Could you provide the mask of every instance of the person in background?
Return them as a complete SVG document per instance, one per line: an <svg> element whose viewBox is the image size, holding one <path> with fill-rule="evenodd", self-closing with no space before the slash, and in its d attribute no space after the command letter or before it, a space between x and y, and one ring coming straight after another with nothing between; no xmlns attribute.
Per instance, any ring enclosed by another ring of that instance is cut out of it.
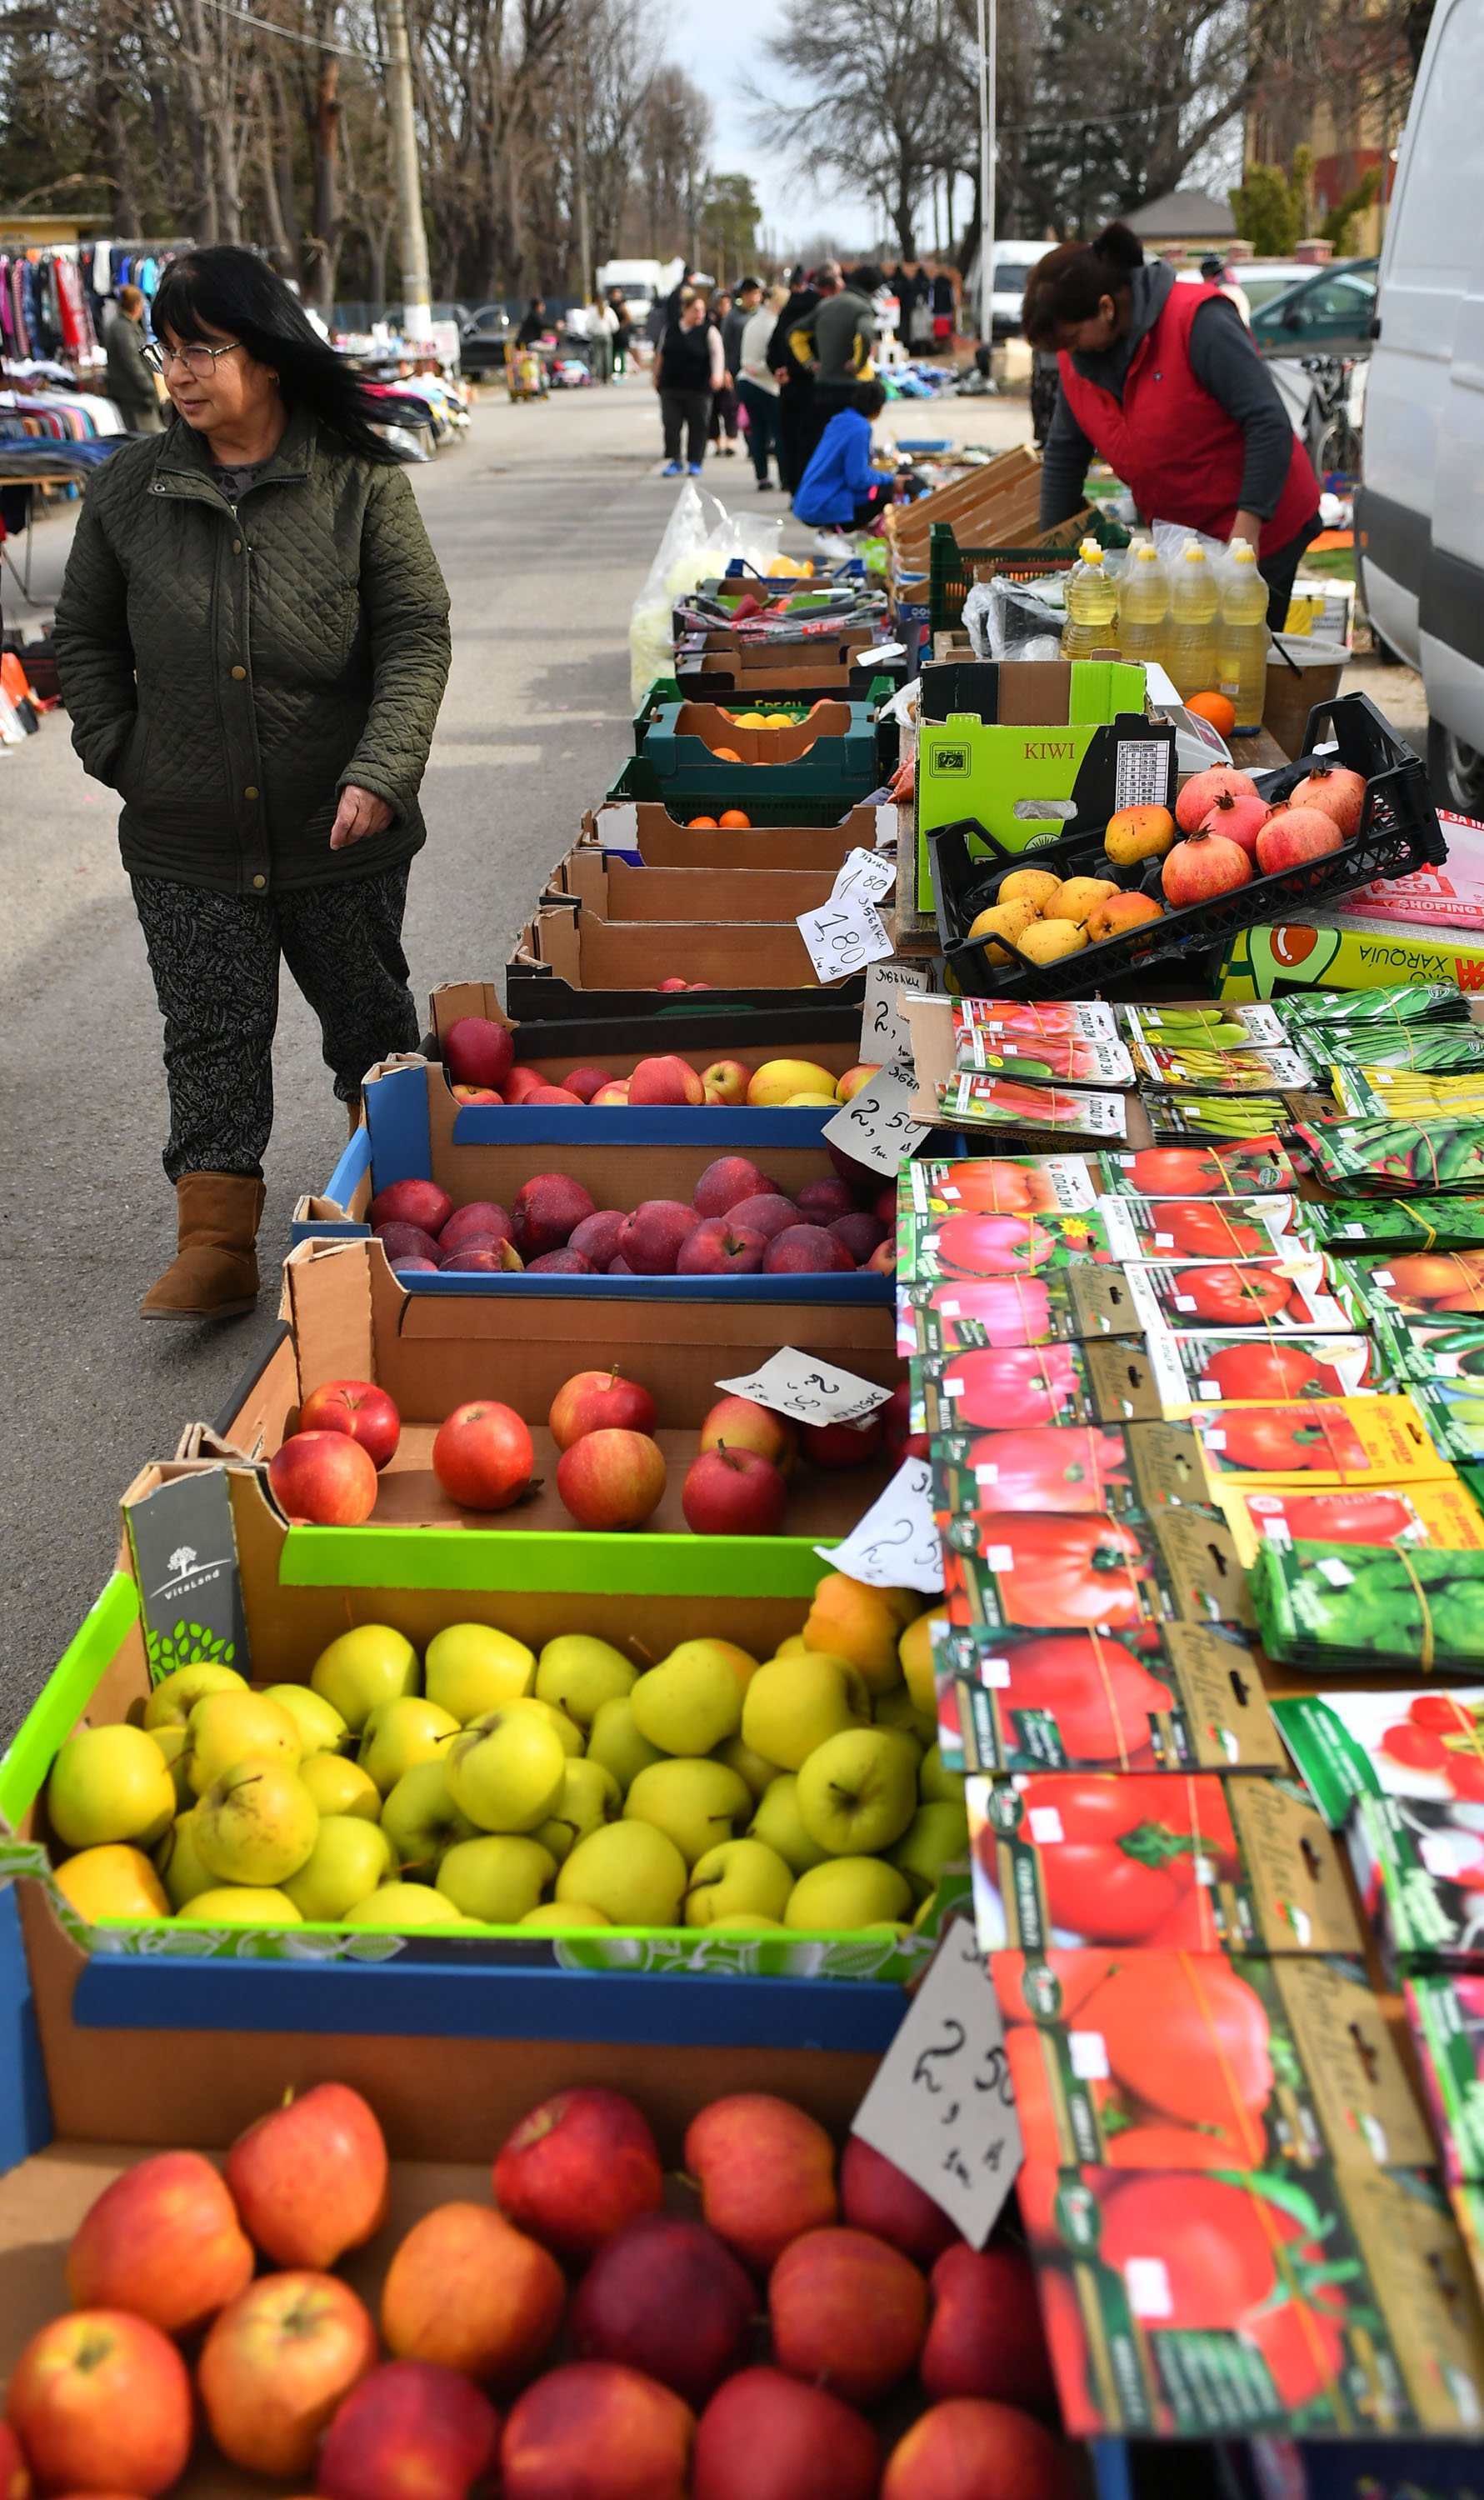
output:
<svg viewBox="0 0 1484 2500"><path fill-rule="evenodd" d="M516 344L524 348L535 345L545 336L549 328L544 299L538 295L530 299L527 312L517 331Z"/></svg>
<svg viewBox="0 0 1484 2500"><path fill-rule="evenodd" d="M683 290L676 317L665 328L652 368L654 385L659 394L666 459L664 476L701 476L714 392L721 386L724 375L720 334L709 320L705 297L693 290ZM685 458L681 459L683 432Z"/></svg>
<svg viewBox="0 0 1484 2500"><path fill-rule="evenodd" d="M649 316L648 329L651 342L657 348L667 328L679 317L682 297L695 290L700 273L687 263L682 278L664 300L654 307Z"/></svg>
<svg viewBox="0 0 1484 2500"><path fill-rule="evenodd" d="M807 442L810 457L833 414L852 407L858 382L870 377L871 351L878 334L874 307L868 295L844 285L839 262L826 262L816 275L818 301L809 312L793 324L788 337L793 359L810 368L814 385Z"/></svg>
<svg viewBox="0 0 1484 2500"><path fill-rule="evenodd" d="M737 375L726 354L726 332L735 311L734 300L728 289L717 289L710 299L709 317L721 338L723 370L721 386L713 393L709 438L720 456L736 456L738 431L739 406L735 384Z"/></svg>
<svg viewBox="0 0 1484 2500"><path fill-rule="evenodd" d="M160 432L163 423L152 373L147 361L144 320L145 299L139 287L126 283L104 312L103 338L107 359L106 394L116 405L126 432L133 434Z"/></svg>
<svg viewBox="0 0 1484 2500"><path fill-rule="evenodd" d="M630 344L633 336L633 324L629 317L621 287L614 286L609 291L608 306L612 325L613 375L615 379L623 376L627 370Z"/></svg>
<svg viewBox="0 0 1484 2500"><path fill-rule="evenodd" d="M1215 540L1250 542L1270 591L1269 626L1281 627L1302 551L1318 532L1319 485L1303 444L1294 435L1283 401L1238 314L1217 286L1181 284L1165 262L1146 262L1138 239L1116 222L1090 243L1059 246L1033 265L1025 290L1022 327L1032 346L1057 350L1060 389L1042 459L1039 518L1044 531L1081 509L1086 471L1095 453L1115 469L1144 520L1177 522Z"/></svg>
<svg viewBox="0 0 1484 2500"><path fill-rule="evenodd" d="M744 316L740 338L737 388L748 421L748 446L759 491L771 491L770 454L776 449L780 478L783 483L783 453L778 432L780 387L770 367L770 345L775 326L788 301L787 290L775 285ZM741 304L757 282L748 279L738 291Z"/></svg>
<svg viewBox="0 0 1484 2500"><path fill-rule="evenodd" d="M762 291L760 280L748 276L740 282L735 299L721 323L724 370L726 377L725 397L730 400L732 415L731 436L735 447L741 400L742 339L746 324L760 302Z"/></svg>
<svg viewBox="0 0 1484 2500"><path fill-rule="evenodd" d="M872 421L886 405L886 392L879 381L872 379L854 386L850 405L832 413L793 500L794 517L808 526L859 532L873 528L893 496L893 480L871 467Z"/></svg>
<svg viewBox="0 0 1484 2500"><path fill-rule="evenodd" d="M176 413L170 428L127 444L91 477L71 546L52 637L75 746L88 773L120 795L119 839L164 1023L170 1131L163 1165L177 1195L178 1255L140 1306L153 1321L222 1319L253 1308L281 960L317 1016L337 1094L355 1116L365 1071L386 1056L416 1049L420 1027L400 940L411 863L426 837L417 797L449 668L448 596L406 473L374 422L382 410L313 328L287 285L252 251L218 246L186 253L168 268L154 301L155 348Z"/></svg>
<svg viewBox="0 0 1484 2500"><path fill-rule="evenodd" d="M1245 291L1236 280L1220 254L1213 251L1205 254L1200 263L1200 278L1204 283L1216 285L1235 306L1245 326L1250 328L1251 318L1250 301Z"/></svg>
<svg viewBox="0 0 1484 2500"><path fill-rule="evenodd" d="M793 325L816 309L821 297L814 283L800 265L790 275L790 290L773 331L768 349L769 366L778 389L775 435L780 484L791 494L801 480L818 433L812 427L813 376L811 370L793 355L788 342Z"/></svg>

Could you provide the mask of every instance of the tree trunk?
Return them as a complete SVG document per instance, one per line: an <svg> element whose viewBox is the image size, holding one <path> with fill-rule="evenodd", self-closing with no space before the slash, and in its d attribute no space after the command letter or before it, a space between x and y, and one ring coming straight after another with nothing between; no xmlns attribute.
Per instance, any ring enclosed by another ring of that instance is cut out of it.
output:
<svg viewBox="0 0 1484 2500"><path fill-rule="evenodd" d="M339 84L340 58L335 52L323 51L320 62L310 127L313 166L313 233L305 248L303 281L306 298L327 316L333 305L342 223L338 159L340 115ZM334 22L334 7L321 8L320 35L325 36Z"/></svg>

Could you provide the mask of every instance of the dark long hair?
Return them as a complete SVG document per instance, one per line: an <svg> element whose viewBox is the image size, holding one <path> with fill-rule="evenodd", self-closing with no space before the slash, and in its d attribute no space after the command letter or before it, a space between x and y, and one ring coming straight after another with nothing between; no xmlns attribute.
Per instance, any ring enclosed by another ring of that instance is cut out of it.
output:
<svg viewBox="0 0 1484 2500"><path fill-rule="evenodd" d="M1133 272L1143 264L1143 249L1135 234L1120 222L1107 225L1090 244L1069 243L1047 253L1032 267L1025 287L1022 316L1024 334L1033 347L1056 348L1061 330L1094 317L1104 295L1115 297L1131 289Z"/></svg>
<svg viewBox="0 0 1484 2500"><path fill-rule="evenodd" d="M285 404L307 410L361 458L382 465L397 465L400 455L373 427L380 409L339 354L314 330L293 291L258 255L236 246L214 246L190 251L170 266L156 292L152 312L152 330L180 342L205 342L209 330L228 334L277 374Z"/></svg>

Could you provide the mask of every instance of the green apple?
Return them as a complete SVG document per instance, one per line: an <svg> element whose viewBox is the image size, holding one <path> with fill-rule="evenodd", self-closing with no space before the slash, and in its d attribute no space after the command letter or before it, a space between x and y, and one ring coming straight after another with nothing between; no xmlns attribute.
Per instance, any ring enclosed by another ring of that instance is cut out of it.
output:
<svg viewBox="0 0 1484 2500"><path fill-rule="evenodd" d="M610 1823L578 1843L560 1869L556 1881L556 1902L577 1904L599 1911L612 1925L626 1927L673 1927L681 1924L681 1907L687 1877L686 1860L673 1840L653 1824L640 1819Z"/></svg>
<svg viewBox="0 0 1484 2500"><path fill-rule="evenodd" d="M711 1921L709 1932L731 1932L753 1934L768 1930L784 1931L784 1922L756 1914L736 1913Z"/></svg>
<svg viewBox="0 0 1484 2500"><path fill-rule="evenodd" d="M77 1849L110 1843L132 1842L148 1851L166 1834L178 1810L175 1784L160 1746L145 1730L122 1723L82 1729L60 1746L48 1782L48 1808L53 1830L69 1846Z"/></svg>
<svg viewBox="0 0 1484 2500"><path fill-rule="evenodd" d="M692 1872L684 1905L686 1926L706 1929L723 1921L760 1918L768 1924L780 1923L795 1881L793 1871L776 1852L759 1840L744 1838L721 1844L700 1859Z"/></svg>
<svg viewBox="0 0 1484 2500"><path fill-rule="evenodd" d="M742 1735L750 1748L786 1770L797 1770L824 1740L852 1727L870 1725L870 1694L858 1671L847 1662L824 1653L804 1653L763 1663L750 1683L742 1705Z"/></svg>
<svg viewBox="0 0 1484 2500"><path fill-rule="evenodd" d="M667 1759L640 1772L631 1786L624 1806L624 1818L649 1823L668 1834L691 1867L711 1849L733 1837L733 1825L751 1811L752 1797L742 1776L722 1763L705 1759Z"/></svg>
<svg viewBox="0 0 1484 2500"><path fill-rule="evenodd" d="M194 1896L215 1888L218 1880L200 1858L193 1837L194 1807L176 1816L170 1830L154 1852L154 1863L173 1909L180 1912Z"/></svg>
<svg viewBox="0 0 1484 2500"><path fill-rule="evenodd" d="M907 1875L918 1901L931 1895L937 1889L945 1865L969 1856L969 1829L967 1813L961 1796L957 1803L936 1802L920 1805L901 1838L890 1851L890 1861Z"/></svg>
<svg viewBox="0 0 1484 2500"><path fill-rule="evenodd" d="M301 1915L283 1891L275 1888L228 1885L194 1895L181 1915L220 1927L289 1927L303 1923Z"/></svg>
<svg viewBox="0 0 1484 2500"><path fill-rule="evenodd" d="M311 1674L311 1686L336 1708L352 1733L359 1733L370 1711L380 1703L421 1691L422 1678L415 1650L403 1634L386 1626L367 1625L354 1628L330 1643L316 1661Z"/></svg>
<svg viewBox="0 0 1484 2500"><path fill-rule="evenodd" d="M456 1844L446 1852L439 1867L438 1888L461 1913L487 1924L508 1925L517 1924L538 1902L556 1873L556 1859L536 1839L513 1836L488 1836Z"/></svg>
<svg viewBox="0 0 1484 2500"><path fill-rule="evenodd" d="M335 1923L391 1876L391 1850L381 1827L354 1815L322 1818L313 1850L302 1867L281 1886L306 1922Z"/></svg>
<svg viewBox="0 0 1484 2500"><path fill-rule="evenodd" d="M911 1909L911 1892L907 1879L899 1870L873 1857L838 1857L805 1873L794 1886L783 1918L788 1928L831 1932L854 1932L903 1921Z"/></svg>
<svg viewBox="0 0 1484 2500"><path fill-rule="evenodd" d="M450 1625L429 1641L424 1658L424 1688L428 1698L451 1714L461 1725L532 1692L537 1661L529 1647L497 1628L477 1623Z"/></svg>
<svg viewBox="0 0 1484 2500"><path fill-rule="evenodd" d="M199 1857L220 1883L279 1887L309 1860L318 1832L318 1817L313 1802L293 1769L275 1757L247 1757L223 1774L204 1794L195 1810L193 1835Z"/></svg>
<svg viewBox="0 0 1484 2500"><path fill-rule="evenodd" d="M247 1692L207 1694L193 1706L189 1718L190 1759L187 1777L198 1798L234 1765L247 1759L273 1759L291 1771L296 1769L302 1753L297 1722L278 1703L259 1694Z"/></svg>
<svg viewBox="0 0 1484 2500"><path fill-rule="evenodd" d="M915 1748L896 1730L871 1727L850 1729L828 1739L808 1758L798 1773L798 1807L808 1835L833 1856L862 1856L889 1848L907 1829L916 1808Z"/></svg>
<svg viewBox="0 0 1484 2500"><path fill-rule="evenodd" d="M482 1831L530 1832L546 1819L563 1787L567 1757L560 1735L541 1715L542 1706L519 1701L481 1717L450 1741L446 1749L448 1788L454 1804Z"/></svg>
<svg viewBox="0 0 1484 2500"><path fill-rule="evenodd" d="M587 1759L600 1762L610 1771L624 1793L640 1771L666 1759L659 1749L650 1745L640 1733L634 1720L631 1699L626 1696L606 1701L597 1712L588 1739Z"/></svg>
<svg viewBox="0 0 1484 2500"><path fill-rule="evenodd" d="M671 1757L694 1758L710 1752L740 1731L743 1691L724 1650L718 1643L698 1639L683 1643L639 1679L631 1695L636 1726L641 1735Z"/></svg>
<svg viewBox="0 0 1484 2500"><path fill-rule="evenodd" d="M281 1683L265 1688L265 1695L286 1709L300 1730L301 1761L321 1754L337 1755L347 1746L349 1732L343 1715L328 1700L306 1685Z"/></svg>
<svg viewBox="0 0 1484 2500"><path fill-rule="evenodd" d="M509 1712L530 1714L551 1728L561 1743L568 1759L580 1758L584 1752L584 1733L573 1718L550 1702L533 1695L524 1697L504 1706Z"/></svg>
<svg viewBox="0 0 1484 2500"><path fill-rule="evenodd" d="M446 1761L440 1760L413 1765L395 1786L381 1807L381 1826L390 1845L393 1862L404 1880L433 1883L444 1853L455 1842L478 1837L478 1826L455 1806L449 1788Z"/></svg>
<svg viewBox="0 0 1484 2500"><path fill-rule="evenodd" d="M349 1928L404 1932L416 1928L445 1927L464 1928L478 1924L466 1919L453 1902L437 1890L427 1886L393 1882L383 1885L354 1905L338 1924Z"/></svg>
<svg viewBox="0 0 1484 2500"><path fill-rule="evenodd" d="M300 1765L299 1775L321 1816L355 1816L374 1824L380 1820L381 1795L368 1772L346 1758L328 1753L313 1754Z"/></svg>
<svg viewBox="0 0 1484 2500"><path fill-rule="evenodd" d="M640 1671L619 1650L600 1638L585 1634L571 1634L556 1637L544 1646L536 1668L535 1694L562 1711L585 1730L590 1728L605 1702L630 1694Z"/></svg>
<svg viewBox="0 0 1484 2500"><path fill-rule="evenodd" d="M904 1682L887 1694L875 1696L873 1701L873 1723L878 1726L889 1727L912 1743L915 1760L919 1761L937 1730L917 1712Z"/></svg>
<svg viewBox="0 0 1484 2500"><path fill-rule="evenodd" d="M618 1817L622 1810L622 1793L610 1771L595 1760L578 1759L567 1760L563 1786L548 1817L537 1829L535 1836L559 1863L564 1859L577 1841L602 1825Z"/></svg>
<svg viewBox="0 0 1484 2500"><path fill-rule="evenodd" d="M412 1766L441 1758L448 1740L459 1732L459 1722L439 1704L414 1696L405 1696L378 1706L369 1715L362 1731L358 1760L384 1798Z"/></svg>
<svg viewBox="0 0 1484 2500"><path fill-rule="evenodd" d="M755 1800L761 1800L767 1790L779 1775L779 1766L753 1751L739 1733L715 1750L715 1759L737 1771L743 1779Z"/></svg>
<svg viewBox="0 0 1484 2500"><path fill-rule="evenodd" d="M803 1822L798 1800L798 1774L786 1772L775 1777L766 1791L747 1828L746 1836L766 1843L789 1865L796 1877L826 1861L828 1854L811 1838Z"/></svg>
<svg viewBox="0 0 1484 2500"><path fill-rule="evenodd" d="M232 1667L200 1660L174 1671L153 1688L145 1705L142 1724L147 1730L184 1725L194 1704L208 1693L247 1690L246 1679Z"/></svg>
<svg viewBox="0 0 1484 2500"><path fill-rule="evenodd" d="M935 1742L924 1756L918 1774L919 1794L924 1803L963 1804L965 1793L965 1774L945 1768L940 1746Z"/></svg>
<svg viewBox="0 0 1484 2500"><path fill-rule="evenodd" d="M527 1912L519 1924L524 1928L540 1933L559 1934L584 1928L608 1927L612 1924L603 1913L586 1904L559 1900L541 1905Z"/></svg>
<svg viewBox="0 0 1484 2500"><path fill-rule="evenodd" d="M190 1732L185 1723L180 1722L155 1727L148 1731L150 1740L156 1747L170 1771L178 1811L188 1811L196 1799L189 1778L191 1748Z"/></svg>

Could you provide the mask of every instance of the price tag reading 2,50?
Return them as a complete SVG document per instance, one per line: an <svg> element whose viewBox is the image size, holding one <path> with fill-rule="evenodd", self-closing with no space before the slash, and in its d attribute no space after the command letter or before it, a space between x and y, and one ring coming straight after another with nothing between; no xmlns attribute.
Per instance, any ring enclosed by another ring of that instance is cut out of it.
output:
<svg viewBox="0 0 1484 2500"><path fill-rule="evenodd" d="M880 1172L885 1178L896 1179L901 1162L909 1157L928 1133L926 1126L911 1119L910 1106L917 1086L910 1062L898 1061L884 1067L849 1102L823 1125L822 1137L858 1161Z"/></svg>
<svg viewBox="0 0 1484 2500"><path fill-rule="evenodd" d="M954 1919L854 2119L852 2130L907 2174L953 2220L973 2247L985 2246L1024 2156L998 1997L971 1924Z"/></svg>
<svg viewBox="0 0 1484 2500"><path fill-rule="evenodd" d="M798 925L814 970L821 982L831 982L857 974L870 963L891 957L893 944L873 903L854 891L841 900L833 899L818 908L798 915Z"/></svg>

